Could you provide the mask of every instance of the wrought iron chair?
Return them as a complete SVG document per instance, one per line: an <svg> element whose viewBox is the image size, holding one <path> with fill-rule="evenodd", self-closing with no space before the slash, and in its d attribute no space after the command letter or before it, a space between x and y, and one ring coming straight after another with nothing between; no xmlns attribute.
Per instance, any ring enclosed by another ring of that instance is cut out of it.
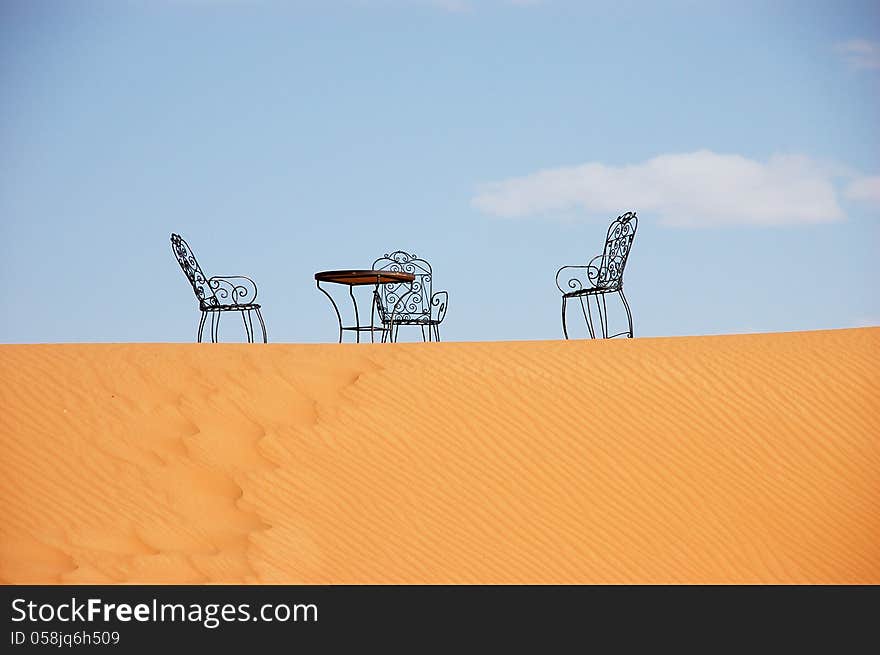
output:
<svg viewBox="0 0 880 655"><path fill-rule="evenodd" d="M187 242L179 234L171 234L172 249L181 268L189 281L198 300L201 313L197 337L198 342L202 342L202 335L207 316L211 315L211 341L216 343L218 339L220 318L223 312L236 311L241 313L248 342L253 344L254 334L251 312L255 312L261 325L263 342L267 342L266 328L260 310L260 305L256 304L257 288L253 280L245 276L215 276L207 279Z"/></svg>
<svg viewBox="0 0 880 655"><path fill-rule="evenodd" d="M413 283L382 284L374 292L374 301L385 330L383 334L383 342L387 340L395 342L400 325L421 326L423 341L440 341L439 327L445 317L448 306L448 291L432 292L432 268L428 262L406 252L397 250L374 261L371 269L376 270L412 273L415 277Z"/></svg>
<svg viewBox="0 0 880 655"><path fill-rule="evenodd" d="M565 266L559 269L556 276L556 285L562 293L562 325L565 338L569 339L566 322L567 300L578 298L591 338L596 338L590 307L590 298L594 297L599 314L599 322L603 338L611 338L624 335L633 338L633 324L631 311L623 291L623 273L636 232L638 221L635 212L627 212L612 222L608 229L602 254L596 256L585 266ZM626 311L629 330L608 336L607 308L605 296L612 293L618 294Z"/></svg>

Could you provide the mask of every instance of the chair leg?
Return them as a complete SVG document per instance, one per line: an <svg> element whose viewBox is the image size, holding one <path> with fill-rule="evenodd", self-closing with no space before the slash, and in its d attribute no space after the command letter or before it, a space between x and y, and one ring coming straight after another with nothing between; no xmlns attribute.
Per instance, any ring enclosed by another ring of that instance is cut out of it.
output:
<svg viewBox="0 0 880 655"><path fill-rule="evenodd" d="M197 338L197 342L200 343L202 342L202 337L204 325L207 317L207 312L202 311L198 329Z"/></svg>
<svg viewBox="0 0 880 655"><path fill-rule="evenodd" d="M218 312L211 312L211 337L212 343L217 343L219 334L219 324L221 316L221 312L217 311Z"/></svg>
<svg viewBox="0 0 880 655"><path fill-rule="evenodd" d="M241 313L248 343L253 343L252 324L250 329L248 325L248 320L250 317L250 310L243 310L239 313Z"/></svg>
<svg viewBox="0 0 880 655"><path fill-rule="evenodd" d="M428 341L428 336L430 335L426 335L425 327L423 324L421 327L421 331L423 339L423 343ZM429 330L430 332L430 328L429 326Z"/></svg>
<svg viewBox="0 0 880 655"><path fill-rule="evenodd" d="M562 325L564 337L567 340L569 337L567 332L566 317L566 312L567 298L563 296L562 301Z"/></svg>
<svg viewBox="0 0 880 655"><path fill-rule="evenodd" d="M266 327L259 308L258 308L253 311L255 311L259 320L261 327L263 339L263 343L267 343L267 334ZM253 334L253 327L250 332Z"/></svg>
<svg viewBox="0 0 880 655"><path fill-rule="evenodd" d="M435 337L436 342L440 342L439 328L439 324L436 324L432 327L434 327L434 331Z"/></svg>
<svg viewBox="0 0 880 655"><path fill-rule="evenodd" d="M589 299L587 299L586 307L584 301L583 296L578 296L580 303L585 319L591 339L595 339L595 334L593 325L592 321L591 312L589 304Z"/></svg>
<svg viewBox="0 0 880 655"><path fill-rule="evenodd" d="M618 292L624 305L627 315L628 319L629 331L629 338L634 338L634 334L632 316L630 308L623 292L622 287Z"/></svg>
<svg viewBox="0 0 880 655"><path fill-rule="evenodd" d="M599 313L600 327L602 331L602 337L603 339L607 338L608 333L607 318L607 308L604 294L596 295L596 301L598 313ZM601 308L599 304L600 295L602 301Z"/></svg>
<svg viewBox="0 0 880 655"><path fill-rule="evenodd" d="M607 309L606 298L605 294L602 294L602 300L604 319L604 331L606 338L609 333L608 322L608 314Z"/></svg>

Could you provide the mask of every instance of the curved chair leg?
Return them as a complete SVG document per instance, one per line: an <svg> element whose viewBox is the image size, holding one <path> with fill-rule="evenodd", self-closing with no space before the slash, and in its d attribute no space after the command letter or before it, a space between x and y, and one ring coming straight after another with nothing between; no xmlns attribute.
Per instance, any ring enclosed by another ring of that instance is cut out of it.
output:
<svg viewBox="0 0 880 655"><path fill-rule="evenodd" d="M241 310L241 314L246 334L247 342L249 343L253 343L252 325L249 330L248 323L248 319L250 315L250 310Z"/></svg>
<svg viewBox="0 0 880 655"><path fill-rule="evenodd" d="M266 327L259 308L258 308L253 311L255 311L259 320L261 327L263 339L263 343L267 343L267 334ZM251 334L253 334L253 328L251 328Z"/></svg>
<svg viewBox="0 0 880 655"><path fill-rule="evenodd" d="M605 294L600 294L596 296L597 309L599 313L600 325L603 339L607 338L608 332L608 325L607 308L605 298ZM599 308L599 301L601 295L602 304Z"/></svg>
<svg viewBox="0 0 880 655"><path fill-rule="evenodd" d="M200 343L202 342L202 337L204 325L207 317L207 312L202 311L198 329L197 338L197 342Z"/></svg>
<svg viewBox="0 0 880 655"><path fill-rule="evenodd" d="M440 342L439 328L439 324L436 324L433 326L434 328L435 341Z"/></svg>
<svg viewBox="0 0 880 655"><path fill-rule="evenodd" d="M211 339L212 343L217 343L219 334L219 324L221 316L221 312L217 311L215 312L211 312Z"/></svg>
<svg viewBox="0 0 880 655"><path fill-rule="evenodd" d="M566 312L567 298L563 295L562 302L562 326L565 340L569 338L567 331L566 318Z"/></svg>
<svg viewBox="0 0 880 655"><path fill-rule="evenodd" d="M592 321L591 312L589 305L589 299L587 299L586 307L584 301L583 296L578 296L583 313L586 321L590 336L593 339L595 339L595 334L593 325Z"/></svg>
<svg viewBox="0 0 880 655"><path fill-rule="evenodd" d="M624 305L627 315L628 319L629 331L629 338L634 338L634 334L632 316L630 308L623 292L622 287L618 292Z"/></svg>
<svg viewBox="0 0 880 655"><path fill-rule="evenodd" d="M623 302L623 305L626 310L626 319L629 323L629 338L631 339L636 335L633 331L632 324L632 313L629 309L629 304L626 300L626 296L623 295L623 287L616 293L620 293L620 298Z"/></svg>
<svg viewBox="0 0 880 655"><path fill-rule="evenodd" d="M249 331L250 339L250 343L254 343L254 332L252 316L252 310L248 310L247 315Z"/></svg>

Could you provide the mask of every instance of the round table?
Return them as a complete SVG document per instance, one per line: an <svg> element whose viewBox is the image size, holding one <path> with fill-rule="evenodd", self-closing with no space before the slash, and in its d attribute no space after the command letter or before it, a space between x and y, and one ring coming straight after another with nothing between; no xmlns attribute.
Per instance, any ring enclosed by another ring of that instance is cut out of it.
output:
<svg viewBox="0 0 880 655"><path fill-rule="evenodd" d="M336 313L339 327L339 343L342 343L344 331L354 331L356 335L356 341L360 344L360 332L369 331L373 343L375 332L382 332L383 343L391 332L385 325L375 326L375 312L379 299L378 290L380 284L389 284L410 283L410 294L415 277L412 273L366 269L346 269L344 270L332 270L319 272L314 275L318 289L328 297ZM344 285L348 286L354 309L355 325L344 326L338 306L332 296L321 286L322 282ZM358 308L357 300L353 292L354 286L374 285L372 300L369 325L361 325Z"/></svg>

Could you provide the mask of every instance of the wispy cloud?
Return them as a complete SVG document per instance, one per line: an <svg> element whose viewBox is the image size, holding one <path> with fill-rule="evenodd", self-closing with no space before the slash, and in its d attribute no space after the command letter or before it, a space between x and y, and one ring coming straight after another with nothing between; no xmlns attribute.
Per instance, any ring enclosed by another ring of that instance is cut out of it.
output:
<svg viewBox="0 0 880 655"><path fill-rule="evenodd" d="M836 45L836 49L848 64L857 69L880 69L880 42L861 39L853 39Z"/></svg>
<svg viewBox="0 0 880 655"><path fill-rule="evenodd" d="M600 218L632 208L653 214L667 225L676 226L816 224L838 221L844 218L832 180L836 171L803 155L774 156L764 163L737 155L702 150L690 153L661 155L638 164L613 166L597 162L539 171L533 174L481 185L471 203L485 213L506 218L531 216Z"/></svg>
<svg viewBox="0 0 880 655"><path fill-rule="evenodd" d="M863 177L858 177L850 182L847 186L844 192L845 197L851 200L873 205L880 209L880 176L865 176Z"/></svg>

